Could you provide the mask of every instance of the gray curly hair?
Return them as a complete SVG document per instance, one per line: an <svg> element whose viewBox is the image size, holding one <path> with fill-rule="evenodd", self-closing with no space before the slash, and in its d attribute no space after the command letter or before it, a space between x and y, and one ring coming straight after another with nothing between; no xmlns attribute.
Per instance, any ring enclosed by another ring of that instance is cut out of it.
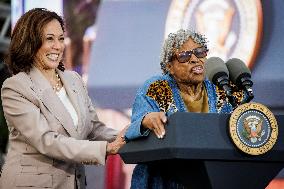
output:
<svg viewBox="0 0 284 189"><path fill-rule="evenodd" d="M189 38L193 38L191 39L198 44L202 45L203 47L207 48L207 40L204 35L201 34L193 30L189 29L183 30L185 29L181 29L174 33L170 33L164 43L160 57L160 65L164 75L168 73L167 66L171 61L174 53L176 49L179 49Z"/></svg>

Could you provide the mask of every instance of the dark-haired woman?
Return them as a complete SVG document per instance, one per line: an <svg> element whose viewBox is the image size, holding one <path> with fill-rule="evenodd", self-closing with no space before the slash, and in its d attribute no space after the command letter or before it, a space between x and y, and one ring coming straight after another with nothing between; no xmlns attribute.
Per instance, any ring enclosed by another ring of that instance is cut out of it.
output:
<svg viewBox="0 0 284 189"><path fill-rule="evenodd" d="M85 177L83 164L105 164L107 154L116 154L119 148L125 143L123 136L124 130L120 132L109 128L99 121L82 80L77 73L70 71L64 71L62 60L64 48L64 24L62 18L54 12L45 9L37 8L26 12L18 21L12 33L9 51L6 62L13 75L4 82L1 95L5 117L10 131L8 151L0 181L0 188L6 189L19 188L85 188Z"/></svg>

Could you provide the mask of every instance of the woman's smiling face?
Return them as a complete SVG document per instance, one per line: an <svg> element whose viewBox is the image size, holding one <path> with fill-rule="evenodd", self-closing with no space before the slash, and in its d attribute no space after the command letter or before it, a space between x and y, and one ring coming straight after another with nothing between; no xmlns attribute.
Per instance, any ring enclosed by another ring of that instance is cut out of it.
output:
<svg viewBox="0 0 284 189"><path fill-rule="evenodd" d="M55 19L51 21L43 28L42 39L42 44L39 50L37 51L35 59L35 65L41 68L46 70L51 69L56 69L59 64L61 60L62 62L63 53L65 48L64 39L64 33L62 28L58 20Z"/></svg>

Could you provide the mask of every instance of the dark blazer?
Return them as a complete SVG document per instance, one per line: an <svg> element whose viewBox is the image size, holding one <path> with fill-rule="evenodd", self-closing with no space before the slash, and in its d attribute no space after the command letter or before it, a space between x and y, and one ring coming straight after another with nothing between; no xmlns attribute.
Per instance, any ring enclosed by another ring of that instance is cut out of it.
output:
<svg viewBox="0 0 284 189"><path fill-rule="evenodd" d="M74 188L76 183L80 189L85 187L85 178L83 164L105 164L106 154L106 147L107 141L113 141L118 133L117 131L107 127L99 121L97 115L81 78L76 72L57 70L68 95L78 115L78 126L74 126L71 116L52 88L48 81L37 68L33 67L29 73L20 72L5 81L2 87L2 100L4 113L10 133L9 138L8 152L0 181L0 188L32 187L39 188Z"/></svg>

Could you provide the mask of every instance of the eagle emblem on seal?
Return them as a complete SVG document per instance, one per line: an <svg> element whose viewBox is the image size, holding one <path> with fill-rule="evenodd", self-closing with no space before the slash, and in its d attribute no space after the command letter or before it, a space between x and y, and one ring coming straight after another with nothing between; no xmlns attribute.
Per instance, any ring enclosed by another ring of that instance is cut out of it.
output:
<svg viewBox="0 0 284 189"><path fill-rule="evenodd" d="M263 128L263 121L260 117L253 115L246 117L243 121L243 128L244 128L242 133L244 137L248 140L253 143L255 143L262 140L262 136L265 135L265 130L261 129Z"/></svg>

